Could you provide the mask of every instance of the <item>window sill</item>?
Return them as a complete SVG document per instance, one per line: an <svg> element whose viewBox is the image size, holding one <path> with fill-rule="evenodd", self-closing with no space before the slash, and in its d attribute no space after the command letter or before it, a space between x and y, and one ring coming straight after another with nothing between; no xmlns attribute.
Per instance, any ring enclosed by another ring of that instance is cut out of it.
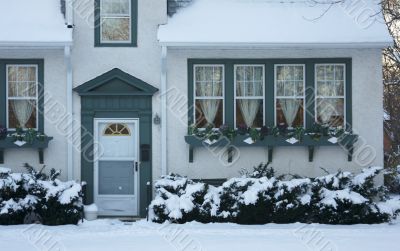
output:
<svg viewBox="0 0 400 251"><path fill-rule="evenodd" d="M205 147L213 147L225 148L228 152L228 162L232 162L234 151L234 147L263 147L268 149L268 161L272 163L273 155L273 149L277 147L307 147L309 152L309 162L313 162L315 148L320 146L325 147L334 146L339 147L343 147L347 153L348 161L351 162L353 154L353 146L358 139L358 135L351 135L349 134L338 138L338 142L334 143L330 142L331 136L322 136L316 139L309 135L304 135L301 140L295 142L288 142L289 141L286 137L269 135L263 139L250 144L245 142L246 140L251 139L249 135L238 135L231 140L225 137L221 137L220 139L210 143L201 138L193 135L185 136L185 141L189 146L189 162L193 164L193 154L194 148Z"/></svg>
<svg viewBox="0 0 400 251"><path fill-rule="evenodd" d="M4 164L4 151L8 149L36 149L38 150L39 158L39 163L42 164L44 163L44 152L43 154L44 149L48 148L48 146L49 142L54 138L52 137L47 137L42 140L36 139L33 140L33 142L28 142L21 146L15 144L15 140L14 137L5 137L7 138L0 139L0 164Z"/></svg>

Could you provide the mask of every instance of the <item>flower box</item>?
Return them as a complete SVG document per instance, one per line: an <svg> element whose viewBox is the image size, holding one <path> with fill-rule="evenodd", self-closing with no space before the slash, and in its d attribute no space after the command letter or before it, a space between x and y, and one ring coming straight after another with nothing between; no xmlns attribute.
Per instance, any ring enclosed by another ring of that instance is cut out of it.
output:
<svg viewBox="0 0 400 251"><path fill-rule="evenodd" d="M44 162L43 150L47 148L49 144L49 142L54 138L52 137L43 137L43 139L36 138L31 142L27 142L23 145L19 145L15 144L16 140L13 136L7 136L6 138L2 139L0 139L0 164L4 164L4 151L8 149L37 149L39 156L39 160L40 164L43 164Z"/></svg>
<svg viewBox="0 0 400 251"><path fill-rule="evenodd" d="M309 161L312 162L314 154L315 147L322 146L338 146L343 148L347 151L348 161L352 161L353 150L353 146L359 137L357 135L349 134L344 134L338 138L327 136L316 137L305 133L300 139L283 137L284 136L279 136L269 135L259 140L253 141L249 135L236 135L234 138L230 139L221 135L219 139L215 140L211 140L200 138L194 135L185 136L185 141L189 146L189 161L193 163L193 152L194 148L203 147L218 147L227 148L228 152L232 150L233 147L263 147L268 148L268 160L272 162L273 149L277 147L308 147L309 153ZM228 162L232 159L231 153L228 153Z"/></svg>

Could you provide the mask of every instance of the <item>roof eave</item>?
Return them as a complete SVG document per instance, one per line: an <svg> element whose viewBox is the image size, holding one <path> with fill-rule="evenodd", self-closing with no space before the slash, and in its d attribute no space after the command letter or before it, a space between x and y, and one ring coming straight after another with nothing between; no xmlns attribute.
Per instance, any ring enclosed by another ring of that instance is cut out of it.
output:
<svg viewBox="0 0 400 251"><path fill-rule="evenodd" d="M304 48L308 49L313 48L380 48L382 49L393 45L393 41L371 42L360 42L326 43L264 43L242 42L187 42L165 41L159 41L161 46L181 48L190 48L197 47L204 48L213 47L236 48L267 48L271 49L292 48Z"/></svg>
<svg viewBox="0 0 400 251"><path fill-rule="evenodd" d="M58 42L50 41L0 41L0 49L22 49L20 48L27 49L33 49L54 48L63 48L66 46L70 46L74 45L72 40L70 41L56 41Z"/></svg>

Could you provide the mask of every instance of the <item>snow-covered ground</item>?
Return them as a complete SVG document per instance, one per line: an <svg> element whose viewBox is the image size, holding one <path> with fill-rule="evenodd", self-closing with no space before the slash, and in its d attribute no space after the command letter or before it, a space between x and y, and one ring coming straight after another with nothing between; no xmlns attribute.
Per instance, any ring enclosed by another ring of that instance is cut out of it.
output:
<svg viewBox="0 0 400 251"><path fill-rule="evenodd" d="M86 251L123 250L172 250L181 251L202 250L206 251L219 250L262 250L331 251L335 250L340 251L344 250L355 251L360 250L364 251L371 250L399 250L400 219L391 224L342 226L294 224L280 225L272 224L256 226L247 226L232 224L210 224L190 223L182 225L168 224L162 225L141 221L128 225L116 220L105 219L91 222L85 222L77 226L71 226L47 227L39 225L7 226L0 226L0 250L19 251L34 250L59 251L72 251L79 250Z"/></svg>

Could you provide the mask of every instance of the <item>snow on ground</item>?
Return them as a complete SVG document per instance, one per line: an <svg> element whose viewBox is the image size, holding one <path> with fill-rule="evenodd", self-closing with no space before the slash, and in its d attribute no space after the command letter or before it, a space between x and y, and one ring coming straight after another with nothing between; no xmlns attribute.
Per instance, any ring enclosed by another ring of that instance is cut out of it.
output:
<svg viewBox="0 0 400 251"><path fill-rule="evenodd" d="M399 248L398 239L400 235L400 220L390 224L342 226L321 225L315 224L310 225L297 223L281 225L273 224L254 226L248 226L232 224L210 224L190 223L182 225L149 223L144 220L127 225L117 220L105 219L91 222L85 222L77 226L66 226L50 227L38 225L6 226L0 226L0 249L17 251L38 250L89 251L94 250L99 251L114 250L112 251L135 250L174 250L178 251L201 250L206 251L219 250L271 250L322 251L335 250L339 251L395 250Z"/></svg>

